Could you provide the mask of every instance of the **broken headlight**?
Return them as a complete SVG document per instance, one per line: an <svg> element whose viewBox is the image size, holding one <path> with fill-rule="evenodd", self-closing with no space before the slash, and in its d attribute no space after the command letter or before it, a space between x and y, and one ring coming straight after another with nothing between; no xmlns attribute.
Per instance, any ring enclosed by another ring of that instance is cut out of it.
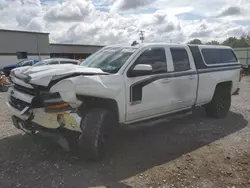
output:
<svg viewBox="0 0 250 188"><path fill-rule="evenodd" d="M69 104L64 102L61 97L59 93L41 92L40 95L41 98L42 96L44 103L45 111L48 112L59 111L63 111L67 110L71 108Z"/></svg>

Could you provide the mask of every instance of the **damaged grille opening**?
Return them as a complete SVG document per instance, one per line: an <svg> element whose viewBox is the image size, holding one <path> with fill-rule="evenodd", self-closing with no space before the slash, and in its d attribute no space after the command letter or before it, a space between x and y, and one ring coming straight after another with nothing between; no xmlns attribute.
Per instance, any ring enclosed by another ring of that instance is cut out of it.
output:
<svg viewBox="0 0 250 188"><path fill-rule="evenodd" d="M9 100L9 104L20 111L21 111L25 108L30 106L30 104L23 101L19 99L15 98L12 96L10 96Z"/></svg>
<svg viewBox="0 0 250 188"><path fill-rule="evenodd" d="M34 86L33 85L34 89L29 88L16 84L13 85L14 89L24 94L35 96L34 97L31 103L31 104L25 102L21 100L17 100L12 97L12 101L10 98L10 104L14 107L19 110L23 110L24 108L28 106L31 108L41 108L45 107L47 102L45 101L56 101L54 100L61 102L62 100L59 93L50 93L48 87Z"/></svg>
<svg viewBox="0 0 250 188"><path fill-rule="evenodd" d="M28 88L21 86L17 84L14 84L14 89L16 89L16 90L21 92L24 93L34 96L35 96L36 92L35 94L35 89Z"/></svg>
<svg viewBox="0 0 250 188"><path fill-rule="evenodd" d="M41 92L37 92L37 94L34 98L32 102L32 108L41 108L45 107L48 103L54 103L52 102L45 102L47 101L51 101L58 99L59 102L63 101L62 100L59 93L51 93L48 91L39 91Z"/></svg>
<svg viewBox="0 0 250 188"><path fill-rule="evenodd" d="M32 84L33 88L28 88L24 86L14 83L13 88L14 86L14 89L24 94L25 94L33 96L33 100L32 100L31 104L30 104L18 99L18 100L13 98L13 97L9 99L11 105L17 109L21 111L26 107L33 108L45 108L45 111L52 111L54 110L47 110L46 107L46 106L59 104L63 103L63 101L59 93L50 93L50 87L45 87L37 85L33 85ZM68 108L58 109L60 110L71 109L69 106Z"/></svg>

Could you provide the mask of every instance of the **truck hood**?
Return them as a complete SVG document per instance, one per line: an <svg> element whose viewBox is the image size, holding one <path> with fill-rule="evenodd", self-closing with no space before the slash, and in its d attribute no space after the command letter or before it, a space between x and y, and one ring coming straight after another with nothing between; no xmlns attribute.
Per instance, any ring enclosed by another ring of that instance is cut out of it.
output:
<svg viewBox="0 0 250 188"><path fill-rule="evenodd" d="M88 75L108 75L108 73L103 72L101 69L97 68L92 68L76 65L66 64L64 65L54 65L40 66L24 67L15 69L14 74L17 77L23 80L27 83L43 86L48 86L51 81L57 80L61 80L67 77L67 78L71 76Z"/></svg>

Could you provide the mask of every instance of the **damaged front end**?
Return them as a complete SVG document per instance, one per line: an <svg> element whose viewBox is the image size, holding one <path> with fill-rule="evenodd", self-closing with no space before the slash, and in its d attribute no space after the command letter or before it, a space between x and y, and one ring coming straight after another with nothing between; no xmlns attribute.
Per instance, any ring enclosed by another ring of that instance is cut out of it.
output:
<svg viewBox="0 0 250 188"><path fill-rule="evenodd" d="M68 65L58 65L54 66L50 66L32 67L28 69L26 68L21 68L11 72L11 78L13 85L9 90L9 100L7 103L12 112L13 116L25 121L29 124L34 123L48 129L56 129L60 128L67 129L72 131L81 132L80 125L81 118L77 112L78 107L83 103L76 98L75 85L67 78L86 75L92 75L107 74L98 69L88 68L80 66Z"/></svg>
<svg viewBox="0 0 250 188"><path fill-rule="evenodd" d="M59 92L50 92L51 87L50 83L54 82L55 83L61 80L54 80L54 76L44 74L43 77L40 72L34 71L34 73L33 75L21 74L18 70L12 73L11 77L13 85L9 90L9 99L7 104L11 110L14 117L25 122L26 125L30 125L35 124L48 129L57 129L61 128L70 130L72 131L81 132L80 125L81 118L78 116L76 108L79 106L75 105L72 106L67 102L63 100ZM78 105L82 105L81 104L78 100ZM41 75L34 75L35 73Z"/></svg>
<svg viewBox="0 0 250 188"><path fill-rule="evenodd" d="M13 87L9 88L9 100L7 104L12 111L13 115L18 118L24 121L37 124L41 126L46 128L53 129L63 128L74 131L80 132L80 124L81 118L78 116L76 107L78 106L73 104L73 108L69 103L64 101L58 92L54 93L51 93L48 87L36 86L28 84L18 78L14 77L12 79L13 83ZM82 105L81 104L78 100L78 105Z"/></svg>
<svg viewBox="0 0 250 188"><path fill-rule="evenodd" d="M31 134L41 134L46 137L50 137L62 146L66 150L68 150L68 144L66 144L64 137L61 136L61 132L77 135L77 138L83 133L81 121L84 114L82 109L85 109L86 104L80 99L78 99L79 95L84 96L103 96L107 95L111 96L117 94L118 89L110 89L103 83L100 75L109 75L98 68L86 68L88 67L69 65L71 66L57 65L58 66L37 67L29 69L21 68L11 72L12 87L9 90L9 99L7 104L12 112L13 123L15 127Z"/></svg>
<svg viewBox="0 0 250 188"><path fill-rule="evenodd" d="M44 86L32 84L26 79L23 79L12 74L12 87L9 88L9 98L7 104L10 109L12 113L12 120L15 127L25 132L30 134L34 134L49 138L53 141L59 144L64 150L69 151L69 144L65 136L60 133L65 133L65 131L73 132L77 135L82 132L80 126L81 118L77 112L77 108L83 103L78 100L70 104L70 103L63 100L59 92L50 92L51 86L52 85ZM63 88L68 88L67 84ZM71 95L75 92L71 90Z"/></svg>

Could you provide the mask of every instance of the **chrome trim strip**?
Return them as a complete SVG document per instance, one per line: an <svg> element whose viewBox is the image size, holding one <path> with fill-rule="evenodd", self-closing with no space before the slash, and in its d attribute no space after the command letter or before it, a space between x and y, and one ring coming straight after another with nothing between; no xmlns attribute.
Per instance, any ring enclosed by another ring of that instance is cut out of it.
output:
<svg viewBox="0 0 250 188"><path fill-rule="evenodd" d="M30 95L23 93L13 88L12 87L9 91L9 95L15 98L19 99L28 103L32 103L32 101L34 97Z"/></svg>

